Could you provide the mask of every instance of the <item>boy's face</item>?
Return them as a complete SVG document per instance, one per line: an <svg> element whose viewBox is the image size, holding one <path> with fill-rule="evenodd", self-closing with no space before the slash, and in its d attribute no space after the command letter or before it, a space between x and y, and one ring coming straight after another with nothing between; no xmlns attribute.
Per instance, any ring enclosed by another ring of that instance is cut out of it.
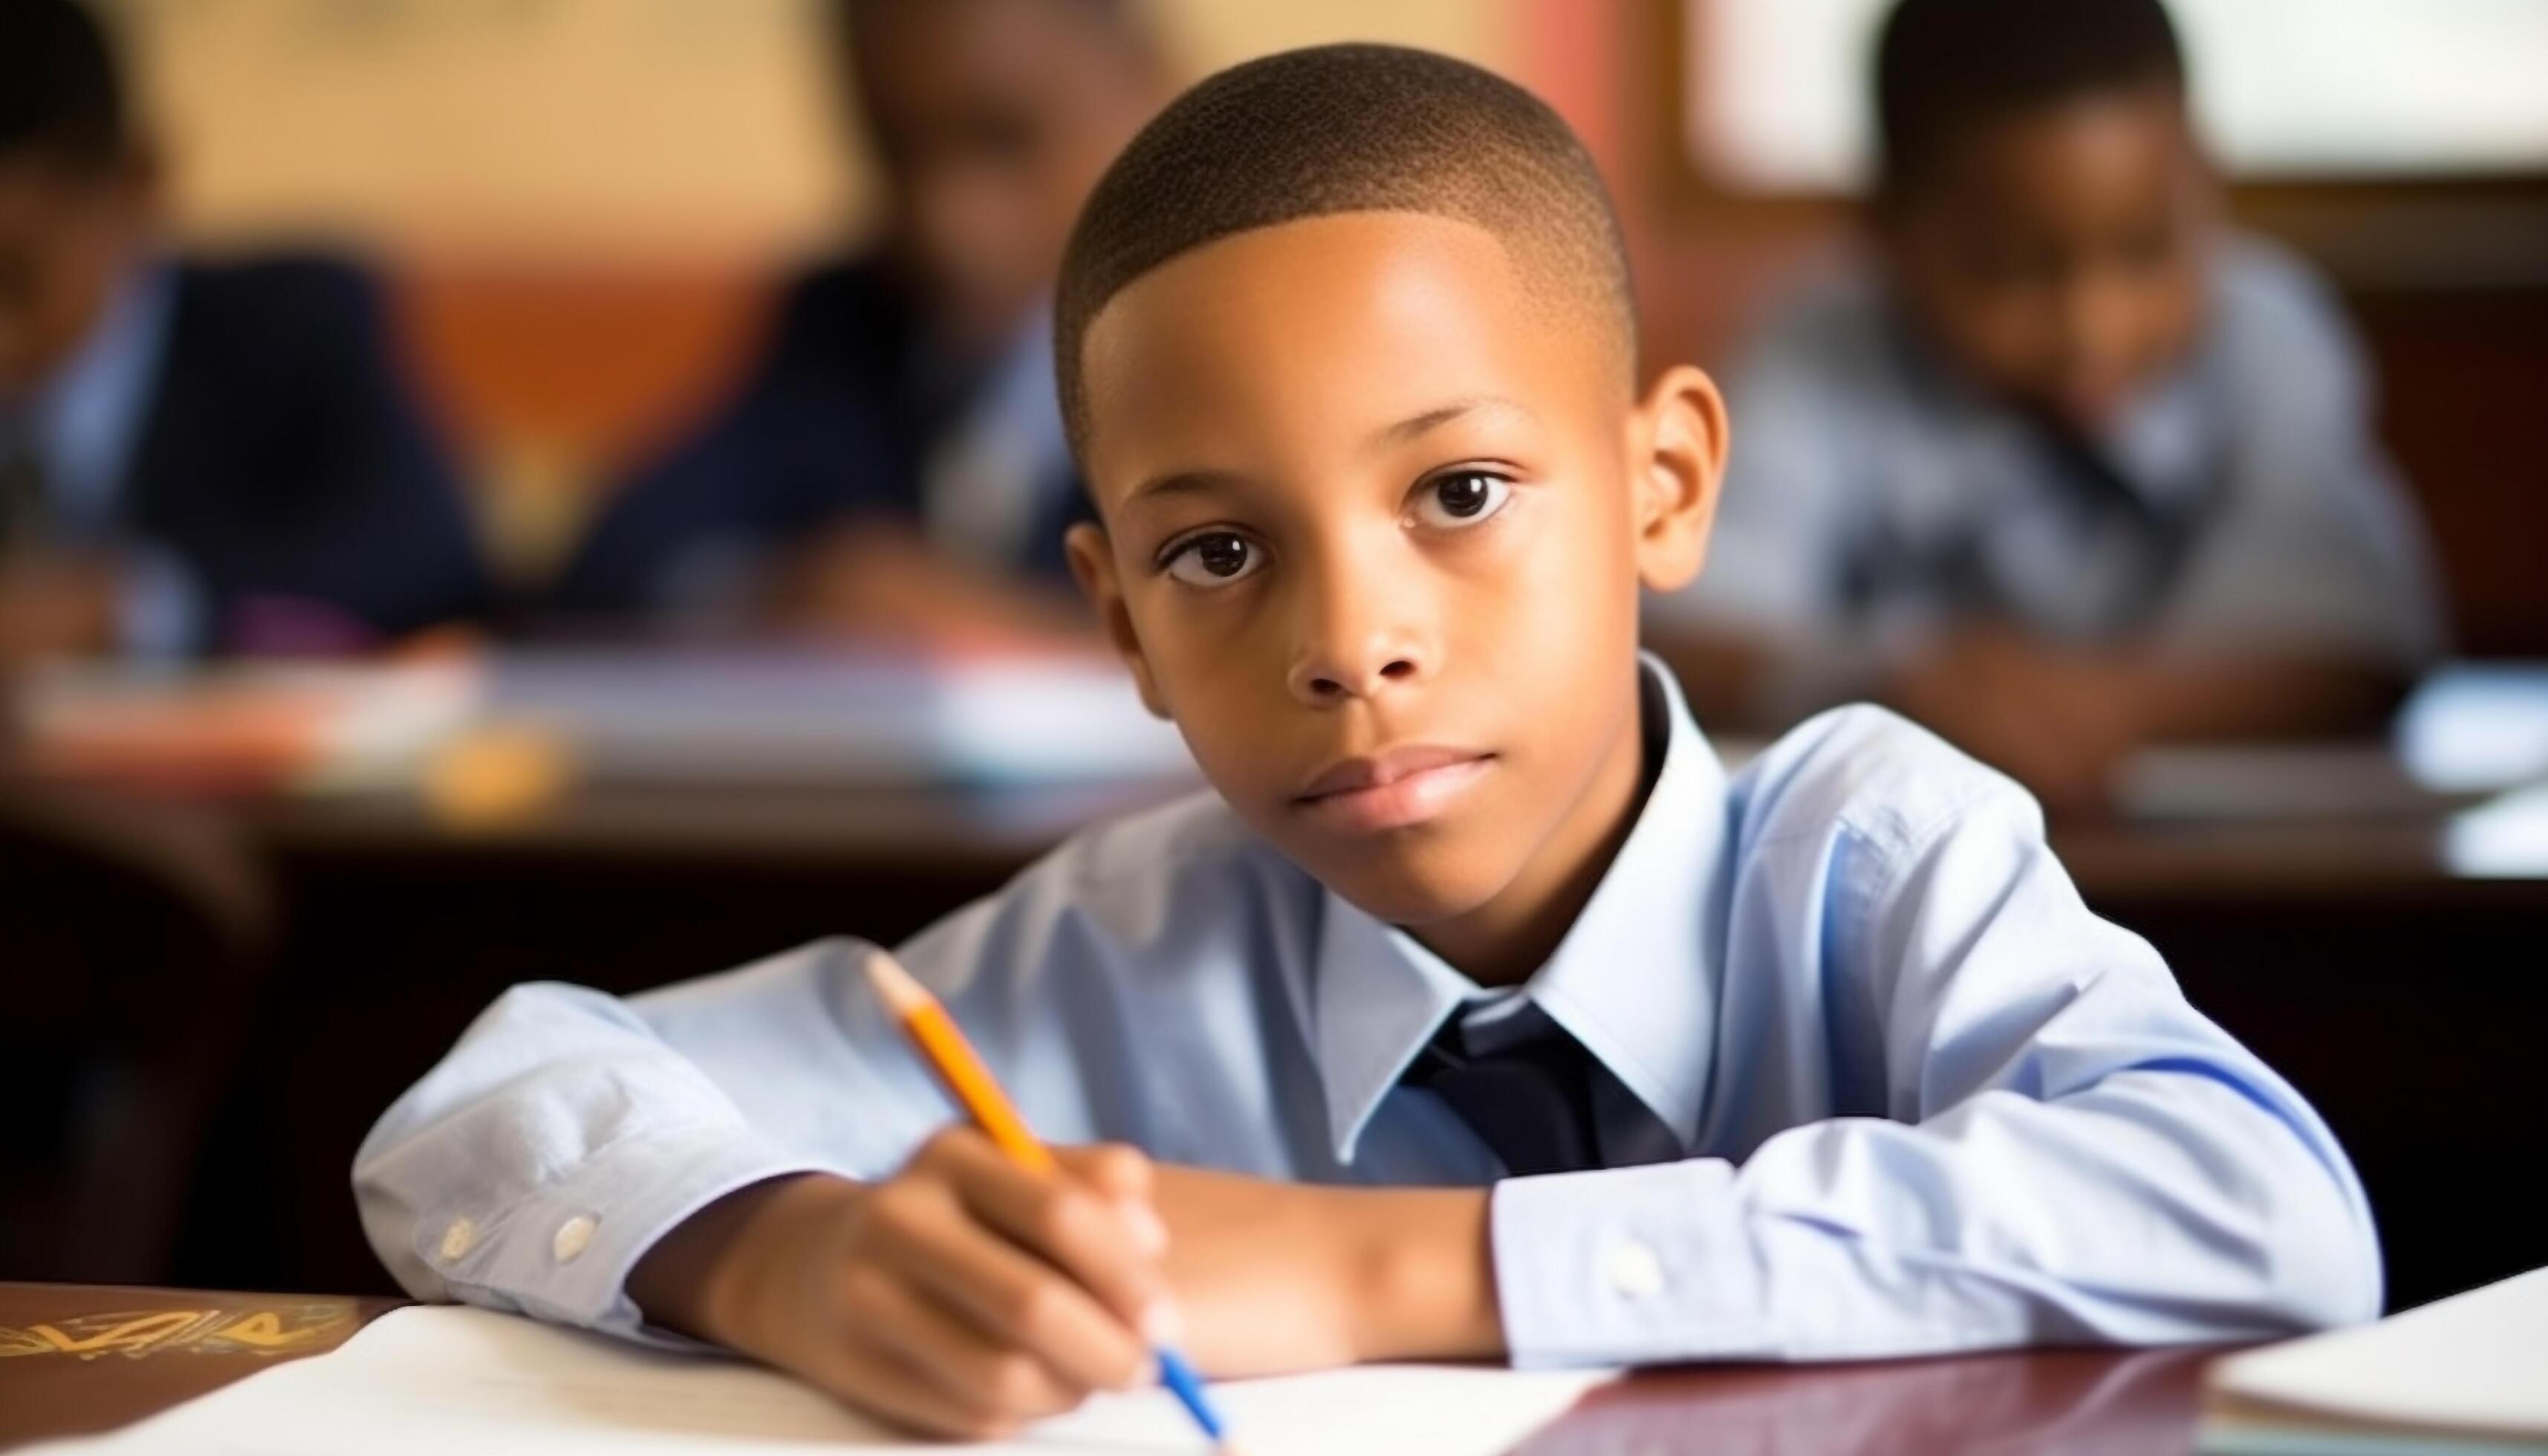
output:
<svg viewBox="0 0 2548 1456"><path fill-rule="evenodd" d="M863 7L853 53L861 104L890 198L891 243L925 288L936 322L958 348L995 347L1044 302L1081 203L1107 165L1159 100L1157 78L1141 41L1086 7L1044 0L904 0Z"/></svg>
<svg viewBox="0 0 2548 1456"><path fill-rule="evenodd" d="M2086 433L2101 433L2136 393L2186 353L2201 321L2205 245L2214 218L2214 191L2173 87L2151 84L1974 123L1948 142L1928 171L1881 211L1879 232L1907 300L1934 336L1989 387Z"/></svg>
<svg viewBox="0 0 2548 1456"><path fill-rule="evenodd" d="M21 394L37 386L76 350L102 314L118 280L149 233L151 191L144 162L86 168L33 152L0 154L0 399Z"/></svg>
<svg viewBox="0 0 2548 1456"><path fill-rule="evenodd" d="M1685 583L1700 563L1724 441L1721 408L1702 374L1672 370L1643 403L1632 400L1614 329L1579 301L1531 287L1490 231L1426 215L1364 213L1301 220L1221 239L1167 263L1125 289L1093 320L1083 349L1087 471L1104 524L1073 531L1073 563L1153 709L1174 718L1206 774L1243 819L1318 877L1368 912L1424 931L1476 914L1509 919L1598 870L1639 790L1642 762L1635 670L1638 582L1664 590Z"/></svg>

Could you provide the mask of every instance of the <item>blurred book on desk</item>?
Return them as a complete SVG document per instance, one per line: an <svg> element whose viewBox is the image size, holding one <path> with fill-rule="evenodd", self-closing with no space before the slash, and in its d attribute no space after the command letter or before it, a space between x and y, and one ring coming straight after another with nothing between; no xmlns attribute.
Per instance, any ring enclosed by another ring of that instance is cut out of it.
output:
<svg viewBox="0 0 2548 1456"><path fill-rule="evenodd" d="M2360 1455L2548 1452L2548 1268L2409 1311L2373 1324L2341 1329L2224 1358L2206 1373L2206 1412L2198 1450L2218 1456L2295 1456L2301 1453L2356 1453Z"/></svg>
<svg viewBox="0 0 2548 1456"><path fill-rule="evenodd" d="M2398 712L2388 741L2171 745L2144 749L2122 764L2112 788L2118 813L2140 822L2230 822L2426 818L2476 805L2511 790L2548 782L2548 664L2467 664L2445 667L2422 680Z"/></svg>
<svg viewBox="0 0 2548 1456"><path fill-rule="evenodd" d="M482 717L485 699L482 672L465 661L438 661L426 664L373 665L260 662L202 669L154 665L65 664L38 670L22 682L17 704L28 764L39 774L147 790L213 796L379 787L409 781L431 754Z"/></svg>
<svg viewBox="0 0 2548 1456"><path fill-rule="evenodd" d="M549 744L576 780L714 786L780 783L936 783L991 785L1189 775L1192 764L1175 729L1145 712L1130 680L1113 662L1094 658L854 654L786 648L666 651L637 649L503 652L391 666L239 664L186 672L90 666L50 669L30 679L22 703L30 759L41 772L156 788L222 793L392 790L421 783L437 763L492 734Z"/></svg>
<svg viewBox="0 0 2548 1456"><path fill-rule="evenodd" d="M1194 772L1179 734L1143 708L1128 676L1112 661L1078 656L859 655L771 648L741 652L535 652L501 655L490 661L489 713L508 720L550 725L571 741L584 774L595 780L762 783L815 781L1001 783L1159 776Z"/></svg>

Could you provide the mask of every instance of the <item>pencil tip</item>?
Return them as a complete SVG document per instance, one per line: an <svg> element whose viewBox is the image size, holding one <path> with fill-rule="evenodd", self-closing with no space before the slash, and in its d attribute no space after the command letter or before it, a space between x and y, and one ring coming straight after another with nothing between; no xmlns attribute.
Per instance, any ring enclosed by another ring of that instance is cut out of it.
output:
<svg viewBox="0 0 2548 1456"><path fill-rule="evenodd" d="M864 969L879 998L897 1015L906 1015L929 1004L931 998L923 986L886 952L878 948L870 951L864 962Z"/></svg>

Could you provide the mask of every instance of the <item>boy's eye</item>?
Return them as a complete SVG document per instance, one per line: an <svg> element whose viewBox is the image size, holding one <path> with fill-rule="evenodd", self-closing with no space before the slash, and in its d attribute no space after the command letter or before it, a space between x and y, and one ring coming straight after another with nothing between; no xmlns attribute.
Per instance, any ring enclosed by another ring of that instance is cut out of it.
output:
<svg viewBox="0 0 2548 1456"><path fill-rule="evenodd" d="M1175 549L1165 565L1168 575L1186 585L1206 589L1222 588L1251 575L1263 565L1264 552L1245 537L1229 531L1212 531L1189 538Z"/></svg>
<svg viewBox="0 0 2548 1456"><path fill-rule="evenodd" d="M1415 518L1425 525L1442 529L1459 529L1478 524L1500 511L1510 496L1510 482L1484 471L1461 471L1435 478L1419 488L1412 507Z"/></svg>

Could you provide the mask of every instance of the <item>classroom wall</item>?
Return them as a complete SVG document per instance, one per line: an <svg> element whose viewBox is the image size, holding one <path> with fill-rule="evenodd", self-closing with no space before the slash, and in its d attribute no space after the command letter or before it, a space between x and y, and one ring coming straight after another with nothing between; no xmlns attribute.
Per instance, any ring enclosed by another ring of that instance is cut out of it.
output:
<svg viewBox="0 0 2548 1456"><path fill-rule="evenodd" d="M313 236L428 263L686 266L799 256L857 230L873 205L865 161L839 129L823 0L100 0L123 25L169 151L176 225L192 242L219 248ZM1426 46L1502 67L1513 59L1513 0L1151 0L1176 64L1193 75L1271 49L1348 37Z"/></svg>

